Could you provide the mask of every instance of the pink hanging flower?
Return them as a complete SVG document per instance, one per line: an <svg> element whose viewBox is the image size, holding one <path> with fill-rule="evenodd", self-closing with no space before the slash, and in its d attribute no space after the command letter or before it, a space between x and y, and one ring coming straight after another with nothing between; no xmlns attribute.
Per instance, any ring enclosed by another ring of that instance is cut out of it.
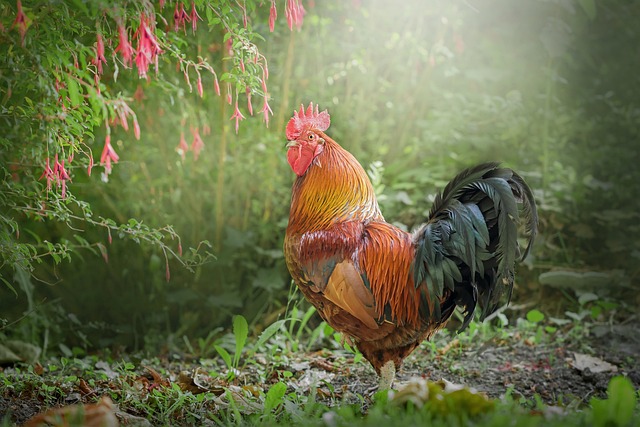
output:
<svg viewBox="0 0 640 427"><path fill-rule="evenodd" d="M70 180L70 177L66 171L64 163L64 158L61 163L58 159L58 154L56 154L54 164L53 175L54 173L57 185L61 187L61 197L64 199L66 196L66 181Z"/></svg>
<svg viewBox="0 0 640 427"><path fill-rule="evenodd" d="M112 167L111 163L118 163L119 157L113 148L110 143L110 134L106 135L104 147L101 155L100 164L105 167L105 171L108 176L111 173Z"/></svg>
<svg viewBox="0 0 640 427"><path fill-rule="evenodd" d="M269 26L270 32L273 32L275 27L275 22L277 18L277 12L275 0L272 0L271 3L269 18Z"/></svg>
<svg viewBox="0 0 640 427"><path fill-rule="evenodd" d="M162 11L165 5L165 0L159 0L159 6L161 11Z"/></svg>
<svg viewBox="0 0 640 427"><path fill-rule="evenodd" d="M251 100L252 92L251 94L251 90L248 85L246 88L247 103L247 107L249 111L250 115L253 115L253 109Z"/></svg>
<svg viewBox="0 0 640 427"><path fill-rule="evenodd" d="M128 120L127 118L129 114L127 110L121 106L120 107L116 106L117 112L118 112L118 116L111 124L115 125L119 122L125 131L128 131L129 127L128 124Z"/></svg>
<svg viewBox="0 0 640 427"><path fill-rule="evenodd" d="M189 146L187 145L185 137L184 132L181 132L179 144L176 148L176 150L180 156L181 156L183 161L185 160L186 153L189 149Z"/></svg>
<svg viewBox="0 0 640 427"><path fill-rule="evenodd" d="M190 16L186 13L183 2L176 3L174 14L174 31L177 32L179 31L180 27L182 27L185 34L186 34L186 22L190 22Z"/></svg>
<svg viewBox="0 0 640 427"><path fill-rule="evenodd" d="M245 118L240 111L238 107L238 98L236 94L236 99L234 112L230 119L231 120L235 119L236 123L235 124L235 128L236 134L238 133L239 125L240 121L245 119Z"/></svg>
<svg viewBox="0 0 640 427"><path fill-rule="evenodd" d="M225 44L225 49L227 53L227 55L231 57L232 56L234 55L233 44L233 38L231 37L229 37Z"/></svg>
<svg viewBox="0 0 640 427"><path fill-rule="evenodd" d="M197 89L198 93L201 98L203 97L203 87L200 73L198 71L197 85Z"/></svg>
<svg viewBox="0 0 640 427"><path fill-rule="evenodd" d="M158 60L157 62L158 56L162 51L152 30L150 29L148 19L144 13L141 13L140 21L140 25L134 36L138 39L135 62L138 69L139 75L142 78L146 78L149 66L151 63L155 63L157 73Z"/></svg>
<svg viewBox="0 0 640 427"><path fill-rule="evenodd" d="M131 116L133 120L133 127L134 135L138 141L140 138L140 129L136 114L129 106L124 100L120 100L115 104L114 109L117 115L110 123L110 125L115 125L120 124L126 132L129 130L128 119Z"/></svg>
<svg viewBox="0 0 640 427"><path fill-rule="evenodd" d="M214 85L215 91L218 96L220 96L221 93L219 83L217 77L218 76L214 74Z"/></svg>
<svg viewBox="0 0 640 427"><path fill-rule="evenodd" d="M42 180L42 178L46 178L47 184L47 191L50 191L52 186L52 181L53 183L56 179L56 175L50 166L50 160L51 159L47 158L43 173L42 174L38 180Z"/></svg>
<svg viewBox="0 0 640 427"><path fill-rule="evenodd" d="M98 70L98 74L103 74L103 65L107 63L105 56L105 50L104 43L102 37L100 33L97 34L97 39L96 56L94 62Z"/></svg>
<svg viewBox="0 0 640 427"><path fill-rule="evenodd" d="M198 14L195 5L195 4L192 0L192 5L191 12L189 17L192 25L192 30L194 35L197 29L197 21L202 19Z"/></svg>
<svg viewBox="0 0 640 427"><path fill-rule="evenodd" d="M290 31L293 30L293 24L299 29L301 28L304 16L306 12L302 5L301 0L287 0L285 7L285 14Z"/></svg>
<svg viewBox="0 0 640 427"><path fill-rule="evenodd" d="M88 177L89 176L91 176L92 169L94 165L94 162L93 157L91 154L89 157L89 164L87 168Z"/></svg>
<svg viewBox="0 0 640 427"><path fill-rule="evenodd" d="M233 101L232 98L231 90L231 86L229 83L227 86L227 102L230 106L231 105Z"/></svg>
<svg viewBox="0 0 640 427"><path fill-rule="evenodd" d="M135 63L139 73L139 78L147 78L147 74L149 66L150 61L148 55L139 49L135 59Z"/></svg>
<svg viewBox="0 0 640 427"><path fill-rule="evenodd" d="M266 96L267 92L267 88L266 81L267 78L263 70L263 77L261 81L261 84L263 92Z"/></svg>
<svg viewBox="0 0 640 427"><path fill-rule="evenodd" d="M188 67L185 67L183 74L185 79L185 81L189 87L190 92L192 92L192 85L190 81L190 77L188 71Z"/></svg>
<svg viewBox="0 0 640 427"><path fill-rule="evenodd" d="M133 123L134 135L136 139L136 140L140 140L140 127L136 115L133 115Z"/></svg>
<svg viewBox="0 0 640 427"><path fill-rule="evenodd" d="M191 127L191 131L193 136L193 140L191 146L191 150L193 151L194 155L194 160L197 161L200 153L204 146L204 144L201 138L199 133L199 129L196 127L195 129Z"/></svg>
<svg viewBox="0 0 640 427"><path fill-rule="evenodd" d="M119 39L119 43L115 50L116 54L118 52L122 55L124 66L131 69L133 62L133 57L135 52L132 46L129 41L128 34L126 29L122 23L118 24Z"/></svg>
<svg viewBox="0 0 640 427"><path fill-rule="evenodd" d="M267 96L265 95L262 109L258 112L262 113L267 127L268 127L270 118L269 119L269 114L273 115L273 113L268 103Z"/></svg>
<svg viewBox="0 0 640 427"><path fill-rule="evenodd" d="M22 8L21 0L17 0L17 10L16 17L13 23L11 28L17 27L20 34L21 40L21 46L25 46L25 37L27 29L31 21L32 20L25 15Z"/></svg>

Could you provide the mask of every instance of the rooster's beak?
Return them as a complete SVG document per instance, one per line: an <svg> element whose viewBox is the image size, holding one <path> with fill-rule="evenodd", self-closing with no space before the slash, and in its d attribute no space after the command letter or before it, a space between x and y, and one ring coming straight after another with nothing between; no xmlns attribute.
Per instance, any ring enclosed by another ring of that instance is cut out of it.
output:
<svg viewBox="0 0 640 427"><path fill-rule="evenodd" d="M298 146L298 142L294 140L293 141L289 141L286 145L287 150L288 149L292 147Z"/></svg>

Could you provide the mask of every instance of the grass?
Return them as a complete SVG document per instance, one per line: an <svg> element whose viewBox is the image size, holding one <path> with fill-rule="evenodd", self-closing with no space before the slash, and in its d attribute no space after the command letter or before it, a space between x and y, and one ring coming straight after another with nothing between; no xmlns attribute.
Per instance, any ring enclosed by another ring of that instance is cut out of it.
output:
<svg viewBox="0 0 640 427"><path fill-rule="evenodd" d="M377 380L372 370L357 351L340 347L333 339L333 331L323 323L311 330L307 326L312 312L297 313L291 320L277 321L252 340L245 319L236 316L232 333L215 340L208 338L211 357L192 358L172 356L144 358L136 354L117 359L107 354L49 359L41 364L19 364L0 371L0 413L4 413L0 426L10 426L48 408L78 403L92 403L107 395L117 405L122 423L142 425L144 418L154 425L203 425L242 426L246 425L377 426L381 425L480 426L508 425L521 426L572 426L591 425L596 427L640 425L633 417L639 413L637 393L630 379L611 374L607 377L608 388L587 399L567 394L548 396L525 388L519 379L512 384L491 384L504 378L514 377L542 384L559 372L571 372L557 349L583 341L573 329L555 327L542 313L534 311L511 326L499 327L475 323L458 336L445 331L406 360L405 376L400 375L397 391L372 393L367 391ZM444 376L462 384L479 384L491 397L465 386L444 386L442 382L421 378L426 371L434 379L442 368ZM530 358L511 363L510 358L523 352ZM562 371L547 371L546 365L562 365ZM543 360L541 354L553 355Z"/></svg>

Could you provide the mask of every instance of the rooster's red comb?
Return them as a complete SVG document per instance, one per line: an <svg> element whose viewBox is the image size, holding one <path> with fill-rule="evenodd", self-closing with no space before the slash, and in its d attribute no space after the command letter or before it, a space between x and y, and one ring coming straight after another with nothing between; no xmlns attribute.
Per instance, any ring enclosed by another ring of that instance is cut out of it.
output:
<svg viewBox="0 0 640 427"><path fill-rule="evenodd" d="M288 123L286 129L286 134L287 140L294 140L298 138L304 130L309 128L324 131L330 127L330 117L327 111L318 112L318 106L316 105L314 111L314 106L311 101L305 112L304 106L302 104L299 111L295 111L293 116Z"/></svg>

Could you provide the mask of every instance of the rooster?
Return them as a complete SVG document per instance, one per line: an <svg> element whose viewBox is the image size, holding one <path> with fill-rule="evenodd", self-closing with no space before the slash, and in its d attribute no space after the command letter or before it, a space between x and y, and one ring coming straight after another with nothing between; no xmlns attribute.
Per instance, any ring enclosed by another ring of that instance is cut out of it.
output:
<svg viewBox="0 0 640 427"><path fill-rule="evenodd" d="M353 156L325 133L330 124L330 115L311 103L305 111L304 106L294 113L286 128L288 163L297 176L293 185L289 220L284 243L284 250L287 266L297 286L326 322L354 343L380 377L379 389L389 389L403 360L421 343L445 325L458 305L464 309L462 331L469 323L479 305L482 319L495 310L504 291L510 296L514 280L514 264L518 258L524 259L531 248L537 229L537 213L531 190L518 174L495 163L487 163L465 170L453 179L436 198L425 223L411 234L385 221L377 202L372 185L364 169ZM522 251L517 240L520 215L524 220L528 243Z"/></svg>

